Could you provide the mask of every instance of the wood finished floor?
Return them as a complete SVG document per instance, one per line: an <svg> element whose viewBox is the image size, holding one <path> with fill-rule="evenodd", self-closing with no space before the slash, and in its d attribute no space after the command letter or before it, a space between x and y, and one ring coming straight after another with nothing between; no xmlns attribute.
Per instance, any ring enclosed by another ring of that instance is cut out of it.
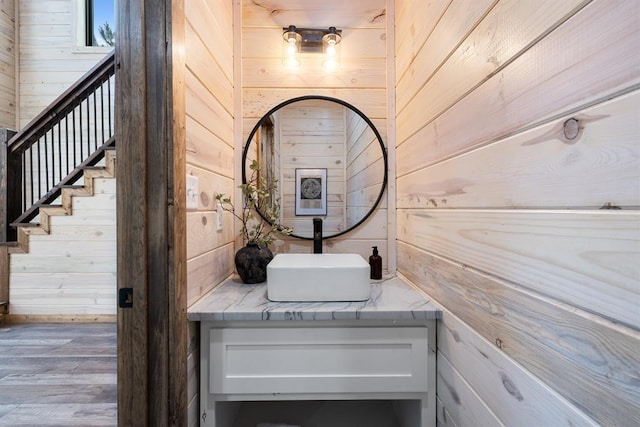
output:
<svg viewBox="0 0 640 427"><path fill-rule="evenodd" d="M113 426L117 425L116 396L116 372L117 366L116 351L116 325L107 323L83 324L20 324L0 326L0 426Z"/></svg>

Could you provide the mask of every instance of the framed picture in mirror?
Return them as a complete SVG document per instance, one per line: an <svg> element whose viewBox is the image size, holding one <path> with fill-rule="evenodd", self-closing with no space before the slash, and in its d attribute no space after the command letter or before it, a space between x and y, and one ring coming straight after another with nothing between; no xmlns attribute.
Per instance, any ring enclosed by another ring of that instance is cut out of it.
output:
<svg viewBox="0 0 640 427"><path fill-rule="evenodd" d="M311 215L322 216L327 216L327 169L298 169L295 170L295 216L302 216Z"/></svg>

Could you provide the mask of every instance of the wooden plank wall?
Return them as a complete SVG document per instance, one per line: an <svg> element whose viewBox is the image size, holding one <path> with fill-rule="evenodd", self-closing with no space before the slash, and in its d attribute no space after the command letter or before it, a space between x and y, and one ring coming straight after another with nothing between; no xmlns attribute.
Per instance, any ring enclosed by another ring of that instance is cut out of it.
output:
<svg viewBox="0 0 640 427"><path fill-rule="evenodd" d="M52 101L108 53L112 48L76 46L76 21L77 17L76 0L19 0L18 4L19 40L19 111L18 126L21 128L44 109Z"/></svg>
<svg viewBox="0 0 640 427"><path fill-rule="evenodd" d="M15 7L15 0L0 0L0 127L4 127L15 129L16 125L16 55Z"/></svg>
<svg viewBox="0 0 640 427"><path fill-rule="evenodd" d="M233 85L232 4L227 1L185 0L187 22L186 29L186 90L187 174L198 178L198 208L187 212L187 257L189 292L187 297L189 305L225 279L233 272L234 234L232 217L225 212L222 232L216 231L215 195L219 193L231 194L234 188L233 177Z"/></svg>
<svg viewBox="0 0 640 427"><path fill-rule="evenodd" d="M348 151L346 158L346 176L345 180L347 201L346 208L347 227L354 225L366 215L378 196L380 187L383 183L384 175L383 156L381 152L377 138L372 128L358 114L351 110L346 110L347 142Z"/></svg>
<svg viewBox="0 0 640 427"><path fill-rule="evenodd" d="M186 71L186 115L187 175L198 177L198 208L187 211L187 279L188 285L187 304L190 305L233 273L234 241L235 237L233 217L225 212L222 231L216 231L215 195L219 193L232 194L234 187L233 96L233 3L227 0L185 0ZM189 373L189 426L197 426L199 421L198 404L198 365L199 361L197 324L192 322L190 326L190 337L188 365Z"/></svg>
<svg viewBox="0 0 640 427"><path fill-rule="evenodd" d="M30 254L12 254L11 293L13 319L34 320L115 319L115 180L110 180L105 186L104 193L96 198L74 198L74 211L76 215L72 217L56 217L52 220L55 227L52 235L32 236L30 241L32 250ZM0 76L0 119L12 128L22 127L108 53L111 48L77 46L75 37L77 13L75 0L3 0L0 4ZM68 258L72 252L77 258Z"/></svg>
<svg viewBox="0 0 640 427"><path fill-rule="evenodd" d="M10 311L12 319L25 321L96 320L114 321L116 312L116 180L112 178L93 178L94 195L89 197L73 197L73 214L69 216L50 216L50 234L31 234L28 239L28 253L11 253L10 258Z"/></svg>
<svg viewBox="0 0 640 427"><path fill-rule="evenodd" d="M446 308L438 333L438 422L440 426L551 425L640 425L640 216L640 3L634 1L582 0L511 1L507 0L437 1L403 0L396 3L397 143L398 270Z"/></svg>
<svg viewBox="0 0 640 427"><path fill-rule="evenodd" d="M336 97L352 104L373 120L383 138L387 143L387 101L386 0L368 0L350 1L334 0L293 2L288 5L265 1L242 0L242 141L238 141L238 147L242 147L255 123L270 109L285 100L299 96L315 94ZM335 26L343 30L341 66L333 72L325 71L321 64L321 54L302 54L302 66L292 71L282 64L282 28L290 26L325 28ZM383 268L387 268L387 197L369 221L352 233L324 242L324 252L358 253L365 257L369 257L371 246L378 245L383 259ZM310 242L296 239L284 239L272 245L273 252L310 252L312 247Z"/></svg>

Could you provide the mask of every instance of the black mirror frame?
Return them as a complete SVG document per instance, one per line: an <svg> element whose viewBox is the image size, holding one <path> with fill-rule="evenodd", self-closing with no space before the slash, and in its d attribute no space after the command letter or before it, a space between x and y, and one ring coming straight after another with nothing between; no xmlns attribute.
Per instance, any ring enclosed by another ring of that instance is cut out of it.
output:
<svg viewBox="0 0 640 427"><path fill-rule="evenodd" d="M343 235L353 230L365 222L372 214L378 206L384 194L387 185L388 177L388 160L387 151L380 134L370 119L354 106L340 99L321 95L307 95L296 97L282 102L271 109L260 119L254 127L249 135L243 150L242 159L242 183L247 184L246 167L246 161L249 148L255 134L269 117L278 110L288 105L299 101L310 100L324 100L337 103L353 111L361 117L373 131L379 143L382 152L384 167L384 175L380 192L375 202L371 208L362 219L350 227L340 232L327 236L323 236L323 239L335 238ZM313 237L307 237L291 234L290 236L300 239L307 240L313 240ZM262 212L257 211L261 218L267 222L269 222Z"/></svg>

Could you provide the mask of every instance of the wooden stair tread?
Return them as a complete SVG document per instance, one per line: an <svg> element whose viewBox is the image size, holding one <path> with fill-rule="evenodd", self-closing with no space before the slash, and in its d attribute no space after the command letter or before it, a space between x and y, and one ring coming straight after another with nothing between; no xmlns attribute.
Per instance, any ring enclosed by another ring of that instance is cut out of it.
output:
<svg viewBox="0 0 640 427"><path fill-rule="evenodd" d="M18 227L31 228L35 228L40 227L40 224L38 223L26 222L28 223L12 223L11 226Z"/></svg>
<svg viewBox="0 0 640 427"><path fill-rule="evenodd" d="M67 214L67 210L64 206L59 204L53 205L45 205L39 206L40 212L46 215L56 214L65 215ZM23 222L19 223L11 223L11 226L17 227L21 227L32 230L42 228L43 224L39 223L27 222Z"/></svg>
<svg viewBox="0 0 640 427"><path fill-rule="evenodd" d="M49 208L54 209L64 208L65 207L61 204L45 204L47 205L42 205L41 204L40 209L45 209Z"/></svg>
<svg viewBox="0 0 640 427"><path fill-rule="evenodd" d="M12 242L0 242L0 247L7 247L9 253L13 253L18 252L22 249L19 242L15 241L10 241Z"/></svg>
<svg viewBox="0 0 640 427"><path fill-rule="evenodd" d="M113 174L107 167L103 166L91 166L83 168L83 175L88 178L112 178Z"/></svg>
<svg viewBox="0 0 640 427"><path fill-rule="evenodd" d="M39 223L25 222L27 223L12 223L11 226L22 229L25 234L29 235L33 235L38 234L42 235L45 234L49 234L48 229L43 228L43 224Z"/></svg>

